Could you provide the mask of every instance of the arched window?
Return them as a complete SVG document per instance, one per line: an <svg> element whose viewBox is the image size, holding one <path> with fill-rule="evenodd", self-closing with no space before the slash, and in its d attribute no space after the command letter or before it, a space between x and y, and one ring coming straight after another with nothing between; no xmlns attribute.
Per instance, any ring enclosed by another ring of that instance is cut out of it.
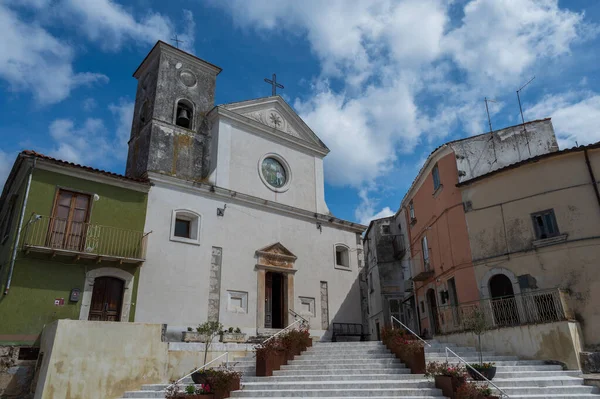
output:
<svg viewBox="0 0 600 399"><path fill-rule="evenodd" d="M189 101L184 99L180 99L177 104L175 115L175 125L188 129L192 129L193 115L193 108L194 110L193 104Z"/></svg>
<svg viewBox="0 0 600 399"><path fill-rule="evenodd" d="M200 243L200 229L201 217L198 213L188 210L174 210L172 215L171 230L171 235L170 237L171 241L176 241L199 245Z"/></svg>
<svg viewBox="0 0 600 399"><path fill-rule="evenodd" d="M349 247L343 244L335 244L335 267L340 268L349 269L350 267Z"/></svg>

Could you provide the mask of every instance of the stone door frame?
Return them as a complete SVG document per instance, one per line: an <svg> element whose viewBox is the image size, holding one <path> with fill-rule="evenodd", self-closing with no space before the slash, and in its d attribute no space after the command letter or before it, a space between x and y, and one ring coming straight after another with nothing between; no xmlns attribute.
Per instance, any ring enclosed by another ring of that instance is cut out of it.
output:
<svg viewBox="0 0 600 399"><path fill-rule="evenodd" d="M266 280L266 272L282 273L284 286L284 327L289 325L289 310L294 310L294 276L297 271L293 266L297 258L279 242L256 251L256 255L258 260L255 266L257 273L257 314L256 321L257 333L266 332L265 323Z"/></svg>

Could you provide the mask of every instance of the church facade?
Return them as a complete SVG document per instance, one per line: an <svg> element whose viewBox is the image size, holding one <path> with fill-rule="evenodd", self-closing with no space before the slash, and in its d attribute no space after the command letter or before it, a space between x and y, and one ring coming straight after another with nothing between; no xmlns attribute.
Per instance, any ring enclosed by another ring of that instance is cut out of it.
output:
<svg viewBox="0 0 600 399"><path fill-rule="evenodd" d="M218 320L227 327L237 327L250 335L282 329L293 321L296 313L310 321L311 335L324 335L333 321L361 323L359 273L362 263L362 233L366 227L333 217L328 210L324 196L323 158L330 151L283 99L275 96L224 105L214 106L214 90L219 68L160 41L134 74L138 84L126 174L131 177L146 177L151 181L145 229L150 231L146 261L140 273L135 321L166 324L170 338L177 338L182 331L208 320Z"/></svg>

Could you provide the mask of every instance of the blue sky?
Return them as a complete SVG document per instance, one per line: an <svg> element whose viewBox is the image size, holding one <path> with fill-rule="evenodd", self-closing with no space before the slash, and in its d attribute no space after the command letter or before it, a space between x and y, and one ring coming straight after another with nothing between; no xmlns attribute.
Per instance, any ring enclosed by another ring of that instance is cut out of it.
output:
<svg viewBox="0 0 600 399"><path fill-rule="evenodd" d="M27 148L68 160L123 173L136 85L132 73L158 38L167 41L176 33L184 41L183 48L224 69L217 81L216 104L267 96L271 88L262 81L274 72L286 87L281 93L332 151L325 162L327 202L335 216L365 223L395 210L429 152L443 142L484 132L488 129L483 97L495 99L490 108L494 129L520 122L515 90L533 76L537 77L522 93L526 120L552 116L560 148L600 141L599 17L600 2L589 0L327 0L227 0L169 0L0 0L0 139L0 182L4 180L19 150Z"/></svg>

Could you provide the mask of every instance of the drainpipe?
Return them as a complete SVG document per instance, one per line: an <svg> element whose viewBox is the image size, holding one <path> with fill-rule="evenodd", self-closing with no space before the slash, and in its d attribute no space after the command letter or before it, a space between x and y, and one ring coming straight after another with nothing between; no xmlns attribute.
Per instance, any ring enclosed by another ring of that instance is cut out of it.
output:
<svg viewBox="0 0 600 399"><path fill-rule="evenodd" d="M36 163L35 157L33 160L33 164L29 173L26 189L25 196L19 220L17 233L15 242L14 243L11 261L9 271L7 283L4 293L4 295L8 295L10 289L12 277L20 239L20 235L21 235L26 208L27 203L29 194L33 171Z"/></svg>
<svg viewBox="0 0 600 399"><path fill-rule="evenodd" d="M600 193L597 184L589 158L587 149L584 149L585 160L592 183L595 193L596 198L599 206L600 208Z"/></svg>

